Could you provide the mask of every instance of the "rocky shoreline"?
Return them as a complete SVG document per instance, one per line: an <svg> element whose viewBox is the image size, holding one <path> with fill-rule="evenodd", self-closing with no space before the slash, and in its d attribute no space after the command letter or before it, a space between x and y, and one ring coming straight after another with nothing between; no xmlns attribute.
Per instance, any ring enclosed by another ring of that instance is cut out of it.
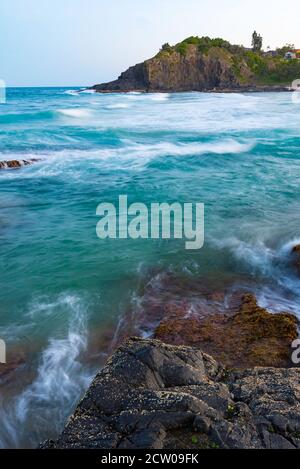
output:
<svg viewBox="0 0 300 469"><path fill-rule="evenodd" d="M41 448L162 449L228 449L300 449L300 370L291 363L292 343L298 336L298 319L290 313L273 314L258 306L255 295L237 293L231 300L229 313L192 316L182 304L168 304L160 314L161 304L151 309L152 317L161 314L158 326L154 329L153 338L146 339L135 337L124 339L108 360L105 366L97 375L57 441L45 441ZM291 264L296 272L299 266L300 246L294 246L291 253ZM222 293L209 293L209 301L222 301Z"/></svg>
<svg viewBox="0 0 300 469"><path fill-rule="evenodd" d="M124 94L137 92L138 93L182 93L193 92L210 93L227 94L231 93L235 94L242 93L262 93L281 92L285 92L291 93L295 91L289 86L249 86L226 88L197 89L184 90L175 88L171 90L169 89L164 89L154 90L150 89L128 88L127 90L117 89L113 87L105 89L100 86L102 85L96 85L92 87L86 89L93 90L97 93L104 94L119 93Z"/></svg>
<svg viewBox="0 0 300 469"><path fill-rule="evenodd" d="M114 449L144 448L151 449L228 449L295 449L300 447L300 369L257 368L240 371L228 370L210 356L195 348L168 345L156 340L130 338L116 351L96 377L57 441L46 441L41 448L91 448Z"/></svg>

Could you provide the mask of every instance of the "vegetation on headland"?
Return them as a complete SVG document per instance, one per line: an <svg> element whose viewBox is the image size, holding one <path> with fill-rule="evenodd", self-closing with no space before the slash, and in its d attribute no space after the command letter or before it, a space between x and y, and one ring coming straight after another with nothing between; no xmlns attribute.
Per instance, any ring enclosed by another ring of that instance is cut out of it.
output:
<svg viewBox="0 0 300 469"><path fill-rule="evenodd" d="M263 50L263 37L254 30L252 37L252 48L247 48L241 45L235 45L221 38L190 36L174 46L167 43L163 44L159 52L153 57L127 69L117 79L107 83L98 84L92 88L99 92L123 92L134 91L157 92L208 91L238 91L242 90L257 91L287 91L294 80L300 78L300 51L295 50L294 46L288 44L275 50Z"/></svg>
<svg viewBox="0 0 300 469"><path fill-rule="evenodd" d="M187 56L190 50L196 47L199 53L207 56L214 52L219 54L223 52L223 56L226 60L231 62L232 71L241 84L249 82L249 72L257 85L289 84L295 79L300 77L300 58L296 58L286 59L286 53L295 49L294 44L288 44L273 51L270 50L264 51L262 47L263 41L262 37L255 30L252 37L252 48L247 48L241 45L235 45L221 38L216 38L192 36L173 46L167 43L162 46L156 58L171 57L174 53L178 53L182 56Z"/></svg>

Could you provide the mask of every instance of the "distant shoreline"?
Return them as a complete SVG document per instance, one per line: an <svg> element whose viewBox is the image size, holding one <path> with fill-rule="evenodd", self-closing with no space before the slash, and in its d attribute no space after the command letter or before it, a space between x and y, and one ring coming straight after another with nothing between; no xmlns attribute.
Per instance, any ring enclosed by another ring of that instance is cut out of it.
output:
<svg viewBox="0 0 300 469"><path fill-rule="evenodd" d="M89 90L93 90L97 93L104 94L119 94L138 93L142 93L146 94L151 93L216 93L220 94L225 93L243 93L268 92L266 93L275 92L292 92L296 91L289 86L246 86L248 87L230 88L220 88L197 90L193 89L189 90L171 89L173 90L166 89L156 90L134 89L126 90L118 90L114 89L110 90L100 90L95 87L86 88Z"/></svg>

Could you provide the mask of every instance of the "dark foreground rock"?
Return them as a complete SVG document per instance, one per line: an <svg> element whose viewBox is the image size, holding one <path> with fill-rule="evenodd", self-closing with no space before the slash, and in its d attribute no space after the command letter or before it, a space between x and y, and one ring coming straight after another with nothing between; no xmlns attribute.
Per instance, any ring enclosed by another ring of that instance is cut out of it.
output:
<svg viewBox="0 0 300 469"><path fill-rule="evenodd" d="M228 371L211 357L196 349L189 347L166 345L159 341L133 338L126 341L111 357L104 368L96 377L62 434L56 442L50 441L43 443L42 448L103 448L110 449L141 448L168 449L201 448L300 448L300 369L257 368L238 372Z"/></svg>
<svg viewBox="0 0 300 469"><path fill-rule="evenodd" d="M251 294L244 294L241 298L241 302L238 310L223 314L217 313L206 316L187 314L186 309L171 305L166 309L164 318L156 329L154 337L167 343L177 345L189 345L199 348L207 353L220 360L227 366L241 368L259 366L283 367L290 366L291 344L298 336L297 328L298 322L297 318L291 314L287 313L272 314L265 309L258 306L255 296Z"/></svg>
<svg viewBox="0 0 300 469"><path fill-rule="evenodd" d="M28 160L14 160L0 161L0 170L3 169L16 169L20 168L24 166L27 166L39 161L38 159L30 159Z"/></svg>

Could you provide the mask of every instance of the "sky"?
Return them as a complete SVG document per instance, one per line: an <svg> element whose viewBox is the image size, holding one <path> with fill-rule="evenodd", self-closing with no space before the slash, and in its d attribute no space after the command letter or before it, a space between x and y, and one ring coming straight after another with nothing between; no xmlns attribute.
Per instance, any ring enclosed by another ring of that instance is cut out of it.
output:
<svg viewBox="0 0 300 469"><path fill-rule="evenodd" d="M114 79L128 67L155 55L163 43L168 42L174 44L191 35L221 37L235 44L251 45L251 35L255 28L264 38L264 47L276 48L287 43L293 43L300 49L300 34L298 10L298 1L291 0L287 3L277 0L94 0L0 0L0 78L6 81L7 86L87 86Z"/></svg>

